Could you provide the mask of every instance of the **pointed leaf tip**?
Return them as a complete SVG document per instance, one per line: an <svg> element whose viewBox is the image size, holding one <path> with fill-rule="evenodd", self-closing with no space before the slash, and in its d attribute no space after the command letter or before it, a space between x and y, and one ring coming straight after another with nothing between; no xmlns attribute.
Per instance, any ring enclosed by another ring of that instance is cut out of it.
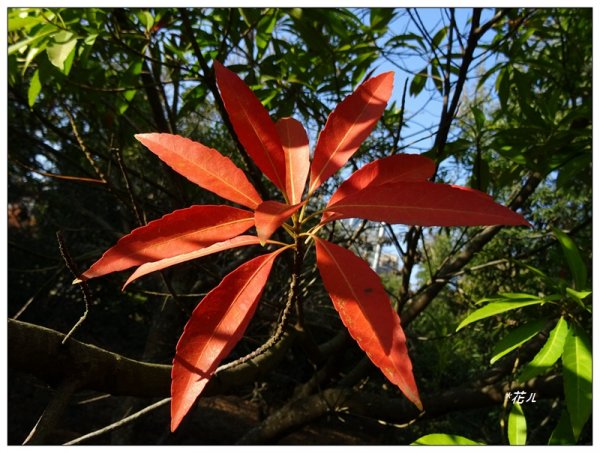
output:
<svg viewBox="0 0 600 453"><path fill-rule="evenodd" d="M383 112L392 93L394 72L387 72L372 78L363 83L351 94L342 101L329 116L325 126L319 135L310 172L309 193L313 193L321 184L340 169L358 149L362 143L372 131Z"/></svg>
<svg viewBox="0 0 600 453"><path fill-rule="evenodd" d="M157 261L146 263L137 268L133 274L128 279L121 289L124 290L131 283L137 279L150 273L185 262L203 257L226 250L239 247L252 245L260 243L257 237L249 235L241 235L231 239L216 243L210 246L164 259Z"/></svg>
<svg viewBox="0 0 600 453"><path fill-rule="evenodd" d="M283 249L260 256L243 264L226 276L217 287L210 291L195 308L177 344L175 357L173 362L171 388L171 432L175 431L211 378L222 360L229 354L242 337L256 309L275 259Z"/></svg>
<svg viewBox="0 0 600 453"><path fill-rule="evenodd" d="M226 199L253 209L263 201L242 170L238 167L228 158L217 151L202 144L177 135L162 133L146 133L144 134L136 134L135 138L160 158L164 162L187 179L205 189L213 192Z"/></svg>
<svg viewBox="0 0 600 453"><path fill-rule="evenodd" d="M371 270L367 263L348 250L325 240L315 237L317 256L317 265L325 287L341 319L351 335L372 361L392 383L399 387L406 397L422 412L423 408L412 370L412 365L408 352L405 335L398 315L391 305L390 301L378 275Z"/></svg>
<svg viewBox="0 0 600 453"><path fill-rule="evenodd" d="M327 220L356 217L376 221L411 225L432 226L523 225L530 225L521 215L493 201L491 197L481 192L467 188L428 182L401 181L373 187L369 187L347 196L328 207L326 213L334 213Z"/></svg>
<svg viewBox="0 0 600 453"><path fill-rule="evenodd" d="M248 154L263 173L285 194L286 190L286 172L284 152L275 125L266 109L255 95L241 79L233 72L226 68L218 61L214 61L215 76L222 100L238 139Z"/></svg>
<svg viewBox="0 0 600 453"><path fill-rule="evenodd" d="M78 278L83 279L89 279L124 270L128 268L190 252L236 236L254 226L254 214L249 211L225 205L196 205L188 208L177 210L134 230L130 234L124 236L87 270Z"/></svg>

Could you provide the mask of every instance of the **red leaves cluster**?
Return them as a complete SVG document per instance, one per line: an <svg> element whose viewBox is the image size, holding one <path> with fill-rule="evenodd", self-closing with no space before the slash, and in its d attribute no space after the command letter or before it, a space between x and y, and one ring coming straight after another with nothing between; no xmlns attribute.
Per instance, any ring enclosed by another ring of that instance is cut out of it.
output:
<svg viewBox="0 0 600 453"><path fill-rule="evenodd" d="M295 241L300 233L312 239L316 245L317 263L324 284L346 328L375 365L418 407L422 408L399 316L392 306L379 278L364 261L348 250L315 236L321 225L337 219L357 217L378 221L419 225L528 225L520 215L494 202L489 196L471 189L428 182L436 167L430 159L414 155L396 155L367 164L350 176L336 191L323 211L320 224L304 232L304 208L312 194L350 159L381 117L392 91L393 73L385 73L365 81L333 111L319 136L311 163L307 133L299 122L285 117L274 124L265 108L237 75L215 61L216 80L226 109L239 141L264 175L282 192L285 202L264 201L239 167L215 150L177 135L152 133L135 135L137 139L169 166L196 184L250 210L221 205L192 207L176 211L133 231L124 237L79 277L83 280L138 266L125 285L146 274L183 262L235 247L271 244L280 248L245 263L227 275L196 307L177 345L172 374L171 430L175 430L219 365L241 338L255 311L276 256L296 243L285 245L268 240L274 231L292 217L293 227L286 228ZM258 236L242 234L254 226ZM303 198L309 173L307 196Z"/></svg>

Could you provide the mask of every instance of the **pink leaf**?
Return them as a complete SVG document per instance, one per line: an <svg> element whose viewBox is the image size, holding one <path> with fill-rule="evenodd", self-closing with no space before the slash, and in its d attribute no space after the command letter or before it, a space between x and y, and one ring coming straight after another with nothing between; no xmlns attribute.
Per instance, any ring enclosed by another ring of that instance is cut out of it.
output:
<svg viewBox="0 0 600 453"><path fill-rule="evenodd" d="M370 133L381 116L392 92L393 78L393 72L388 72L367 80L362 84L350 95L340 103L330 115L324 128L319 136L315 150L313 161L311 165L309 193L313 193L324 181L340 169L358 149Z"/></svg>
<svg viewBox="0 0 600 453"><path fill-rule="evenodd" d="M201 205L178 210L135 230L123 237L86 271L79 278L84 280L123 270L131 267L193 251L236 236L251 228L254 224L253 213L245 210L223 205Z"/></svg>
<svg viewBox="0 0 600 453"><path fill-rule="evenodd" d="M265 201L258 206L255 212L255 222L258 236L263 244L273 233L278 228L295 212L304 204L302 202L292 206L274 201Z"/></svg>
<svg viewBox="0 0 600 453"><path fill-rule="evenodd" d="M285 156L286 170L286 194L290 204L295 204L301 201L310 166L309 153L309 145L307 133L301 123L292 118L283 118L277 121L276 126L283 148Z"/></svg>
<svg viewBox="0 0 600 453"><path fill-rule="evenodd" d="M380 186L370 187L349 195L328 207L325 213L333 213L322 223L342 218L358 217L374 221L426 226L464 226L487 225L530 225L523 217L510 209L496 203L487 194L468 188L425 182L404 181Z"/></svg>
<svg viewBox="0 0 600 453"><path fill-rule="evenodd" d="M177 345L172 371L171 396L171 432L175 430L212 377L220 362L227 356L242 337L255 311L272 267L273 261L283 248L272 253L260 256L243 264L225 277L220 284L206 295L194 310Z"/></svg>
<svg viewBox="0 0 600 453"><path fill-rule="evenodd" d="M210 246L193 251L157 261L144 264L137 268L135 272L130 276L123 287L123 289L135 280L150 273L178 264L230 249L250 245L259 244L259 240L257 237L248 235L241 235L225 241L216 243Z"/></svg>
<svg viewBox="0 0 600 453"><path fill-rule="evenodd" d="M282 146L274 124L267 111L255 95L237 75L223 66L220 62L214 61L215 74L223 102L239 141L262 172L284 193L286 192L285 177L285 158Z"/></svg>
<svg viewBox="0 0 600 453"><path fill-rule="evenodd" d="M230 159L222 155L218 151L186 138L176 135L160 133L136 134L135 138L139 141L169 166L192 182L226 199L253 209L263 201L260 196L240 168L235 165Z"/></svg>
<svg viewBox="0 0 600 453"><path fill-rule="evenodd" d="M315 237L317 256L317 265L325 286L342 321L351 335L372 361L393 384L397 385L410 401L422 411L422 405L412 370L412 365L408 352L405 337L398 314L394 311L384 288L379 278L364 261L349 251L337 245Z"/></svg>

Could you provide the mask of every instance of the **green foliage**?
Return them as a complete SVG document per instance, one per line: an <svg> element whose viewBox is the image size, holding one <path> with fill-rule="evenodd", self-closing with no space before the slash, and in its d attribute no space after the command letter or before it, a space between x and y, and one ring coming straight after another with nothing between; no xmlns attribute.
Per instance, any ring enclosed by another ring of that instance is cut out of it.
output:
<svg viewBox="0 0 600 453"><path fill-rule="evenodd" d="M585 332L580 328L576 326L571 326L565 341L562 357L564 376L564 381L565 399L570 418L573 435L575 442L579 438L583 428L591 414L592 410L592 366L591 343Z"/></svg>
<svg viewBox="0 0 600 453"><path fill-rule="evenodd" d="M442 445L446 446L457 445L484 445L474 441L465 437L457 435L441 434L429 434L418 439L410 445Z"/></svg>
<svg viewBox="0 0 600 453"><path fill-rule="evenodd" d="M530 379L548 371L558 360L562 354L565 341L568 331L568 326L563 316L557 322L555 326L549 335L544 345L535 356L522 370L519 376L519 381L524 382Z"/></svg>
<svg viewBox="0 0 600 453"><path fill-rule="evenodd" d="M535 336L540 333L547 321L544 318L524 324L513 330L495 345L493 352L492 351L493 356L490 360L490 364L493 364L506 355L526 342L530 340Z"/></svg>
<svg viewBox="0 0 600 453"><path fill-rule="evenodd" d="M497 299L493 299L490 303L481 308L476 310L463 320L456 329L457 331L474 322L477 321L512 310L534 305L542 305L548 301L547 299L541 299L533 295L525 295L527 298L520 297L515 299L501 296Z"/></svg>
<svg viewBox="0 0 600 453"><path fill-rule="evenodd" d="M517 403L514 403L511 408L508 418L507 429L508 439L510 445L526 445L527 433L527 425L525 416L521 405Z"/></svg>

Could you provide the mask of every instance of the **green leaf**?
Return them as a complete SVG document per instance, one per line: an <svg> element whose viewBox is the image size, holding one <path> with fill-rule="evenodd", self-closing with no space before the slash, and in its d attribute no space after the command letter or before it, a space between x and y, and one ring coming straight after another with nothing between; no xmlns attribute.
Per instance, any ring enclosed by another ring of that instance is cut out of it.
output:
<svg viewBox="0 0 600 453"><path fill-rule="evenodd" d="M482 130L485 123L486 118L485 115L481 109L475 106L471 106L471 109L473 116L475 120L476 129L480 131Z"/></svg>
<svg viewBox="0 0 600 453"><path fill-rule="evenodd" d="M65 72L65 62L71 53L75 51L75 47L77 43L77 39L72 32L62 31L53 36L53 42L46 49L49 61L62 72Z"/></svg>
<svg viewBox="0 0 600 453"><path fill-rule="evenodd" d="M519 376L519 381L524 382L537 376L544 372L555 364L562 354L566 337L568 332L568 327L567 323L563 317L561 317L554 328L550 333L548 339L544 345L531 361L524 367Z"/></svg>
<svg viewBox="0 0 600 453"><path fill-rule="evenodd" d="M270 9L267 14L263 15L260 19L256 27L256 37L255 37L257 46L261 55L269 43L271 39L273 31L277 22L278 17L277 10Z"/></svg>
<svg viewBox="0 0 600 453"><path fill-rule="evenodd" d="M499 293L499 297L500 295L503 299L520 300L535 300L539 299L539 296L533 295L534 294L522 293Z"/></svg>
<svg viewBox="0 0 600 453"><path fill-rule="evenodd" d="M439 46L445 37L447 33L448 29L448 27L443 27L436 33L432 40L432 44L434 48L440 47Z"/></svg>
<svg viewBox="0 0 600 453"><path fill-rule="evenodd" d="M553 232L560 244L564 255L571 272L575 285L575 289L580 290L585 288L587 280L587 270L584 262L575 243L567 234L556 228L553 228Z"/></svg>
<svg viewBox="0 0 600 453"><path fill-rule="evenodd" d="M501 105L502 110L506 110L510 93L510 75L508 71L508 67L502 69L499 73L496 82L496 88Z"/></svg>
<svg viewBox="0 0 600 453"><path fill-rule="evenodd" d="M493 352L493 356L490 361L490 364L493 364L502 357L520 346L538 334L543 328L546 323L545 319L538 320L528 323L513 330L495 345Z"/></svg>
<svg viewBox="0 0 600 453"><path fill-rule="evenodd" d="M29 108L33 106L42 88L39 75L39 68L34 73L31 79L30 84L28 91L28 100Z"/></svg>
<svg viewBox="0 0 600 453"><path fill-rule="evenodd" d="M47 36L55 33L57 29L54 25L47 24L40 28L37 32L23 40L9 46L8 51L8 56L26 47L35 43L37 46L37 41L43 41Z"/></svg>
<svg viewBox="0 0 600 453"><path fill-rule="evenodd" d="M427 80L427 65L425 68L415 75L413 79L409 88L409 93L414 96L418 95L423 89Z"/></svg>
<svg viewBox="0 0 600 453"><path fill-rule="evenodd" d="M370 26L373 31L378 33L382 33L386 31L388 25L394 16L394 8L370 8Z"/></svg>
<svg viewBox="0 0 600 453"><path fill-rule="evenodd" d="M154 18L150 12L145 10L143 11L138 12L137 16L140 21L144 26L147 31L149 31L154 25Z"/></svg>
<svg viewBox="0 0 600 453"><path fill-rule="evenodd" d="M538 305L546 303L547 301L543 299L535 299L533 300L515 301L507 300L503 300L489 303L489 304L473 312L458 325L456 331L458 331L467 325L479 320L502 313L508 311L532 305Z"/></svg>
<svg viewBox="0 0 600 453"><path fill-rule="evenodd" d="M592 294L592 291L577 291L571 288L566 287L566 294L583 308L591 312L591 310L583 301Z"/></svg>
<svg viewBox="0 0 600 453"><path fill-rule="evenodd" d="M576 442L573 436L573 430L571 425L569 413L566 409L563 409L559 420L549 439L549 445L575 445Z"/></svg>
<svg viewBox="0 0 600 453"><path fill-rule="evenodd" d="M509 414L508 421L508 438L510 445L526 445L527 429L526 420L521 405L517 403L514 403Z"/></svg>
<svg viewBox="0 0 600 453"><path fill-rule="evenodd" d="M426 435L414 441L411 445L485 445L462 436L437 433L433 434Z"/></svg>
<svg viewBox="0 0 600 453"><path fill-rule="evenodd" d="M45 20L41 15L37 14L33 15L29 15L27 11L20 11L12 10L8 16L8 32L20 30L27 32L34 26L40 23Z"/></svg>
<svg viewBox="0 0 600 453"><path fill-rule="evenodd" d="M582 430L590 415L592 410L592 364L591 345L586 333L576 326L570 326L569 332L566 338L562 356L565 399L570 417L574 439L578 440Z"/></svg>

